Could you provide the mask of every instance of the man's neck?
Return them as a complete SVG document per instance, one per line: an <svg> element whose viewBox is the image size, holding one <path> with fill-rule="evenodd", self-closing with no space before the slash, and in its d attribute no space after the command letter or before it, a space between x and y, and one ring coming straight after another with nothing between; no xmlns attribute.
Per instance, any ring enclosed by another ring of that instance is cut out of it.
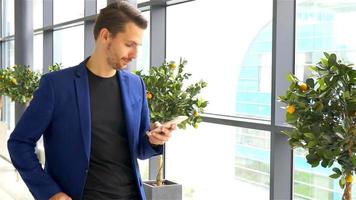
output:
<svg viewBox="0 0 356 200"><path fill-rule="evenodd" d="M87 62L86 65L89 70L96 75L100 77L106 78L114 76L116 74L116 70L114 69L106 62L105 57L97 55L96 53L93 53Z"/></svg>

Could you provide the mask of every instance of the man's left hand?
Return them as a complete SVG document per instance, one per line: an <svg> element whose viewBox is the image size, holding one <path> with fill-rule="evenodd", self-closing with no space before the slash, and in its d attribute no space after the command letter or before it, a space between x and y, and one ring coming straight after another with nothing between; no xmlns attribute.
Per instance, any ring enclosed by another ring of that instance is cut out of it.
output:
<svg viewBox="0 0 356 200"><path fill-rule="evenodd" d="M177 125L175 124L171 124L170 127L166 127L161 125L159 122L155 122L152 126L151 131L150 130L147 134L149 138L149 142L152 144L157 145L162 145L164 144L170 139L172 131L176 130L177 129Z"/></svg>

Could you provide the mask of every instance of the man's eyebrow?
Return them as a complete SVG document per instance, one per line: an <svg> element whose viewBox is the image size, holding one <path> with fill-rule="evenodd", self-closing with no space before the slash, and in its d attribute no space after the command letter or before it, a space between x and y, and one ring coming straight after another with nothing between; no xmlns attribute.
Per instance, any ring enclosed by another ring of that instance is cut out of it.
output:
<svg viewBox="0 0 356 200"><path fill-rule="evenodd" d="M138 46L142 46L142 43L138 43L134 41L130 40L129 40L126 42L132 43Z"/></svg>

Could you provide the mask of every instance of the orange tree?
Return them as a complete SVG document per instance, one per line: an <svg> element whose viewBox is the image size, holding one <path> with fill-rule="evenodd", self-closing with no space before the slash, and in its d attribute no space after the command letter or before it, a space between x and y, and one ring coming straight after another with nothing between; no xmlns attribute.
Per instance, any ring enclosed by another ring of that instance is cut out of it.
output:
<svg viewBox="0 0 356 200"><path fill-rule="evenodd" d="M184 129L188 124L196 128L202 120L200 113L203 112L208 103L200 95L201 90L207 86L207 83L202 80L189 85L184 85L185 81L187 81L191 75L191 74L184 72L184 68L188 61L181 59L178 65L174 62L166 62L157 67L151 67L147 75L140 71L135 71L134 73L140 76L145 82L150 113L151 122L166 122L178 116L186 116L189 118L178 125L178 127ZM157 177L156 183L158 186L162 184L163 164L163 160L161 155L160 164L160 168Z"/></svg>
<svg viewBox="0 0 356 200"><path fill-rule="evenodd" d="M23 104L29 103L32 98L33 98L33 94L37 89L39 85L39 81L41 76L41 74L32 70L29 66L21 65L13 65L15 66L0 69L0 95L4 95L9 97L13 101ZM60 70L61 65L57 63L49 67L49 72Z"/></svg>
<svg viewBox="0 0 356 200"><path fill-rule="evenodd" d="M351 200L353 176L356 171L356 70L352 69L352 65L348 65L337 59L335 54L324 53L325 57L320 60L316 65L311 67L312 74L304 83L292 74L288 74L288 79L291 83L289 88L284 96L280 96L280 100L287 105L286 122L292 126L292 130L283 132L289 137L289 143L292 148L299 147L304 148L308 153L306 156L307 161L312 167L316 167L320 165L325 168L328 167L333 167L330 177L339 180L340 187L344 189L343 200Z"/></svg>
<svg viewBox="0 0 356 200"><path fill-rule="evenodd" d="M32 98L34 91L39 87L40 74L31 70L29 66L21 65L14 65L13 67L9 67L5 69L0 69L0 87L2 94L8 96L13 101L24 104L28 103Z"/></svg>

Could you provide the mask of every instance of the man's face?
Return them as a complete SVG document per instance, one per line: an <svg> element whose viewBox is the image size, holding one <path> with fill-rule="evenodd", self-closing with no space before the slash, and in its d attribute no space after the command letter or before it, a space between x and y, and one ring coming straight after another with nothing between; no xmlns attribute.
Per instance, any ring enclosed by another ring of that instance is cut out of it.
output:
<svg viewBox="0 0 356 200"><path fill-rule="evenodd" d="M129 21L125 26L124 32L118 33L114 36L110 37L106 48L107 62L111 66L115 69L122 69L126 67L128 63L137 57L138 48L142 43L144 29L142 29L133 23Z"/></svg>

